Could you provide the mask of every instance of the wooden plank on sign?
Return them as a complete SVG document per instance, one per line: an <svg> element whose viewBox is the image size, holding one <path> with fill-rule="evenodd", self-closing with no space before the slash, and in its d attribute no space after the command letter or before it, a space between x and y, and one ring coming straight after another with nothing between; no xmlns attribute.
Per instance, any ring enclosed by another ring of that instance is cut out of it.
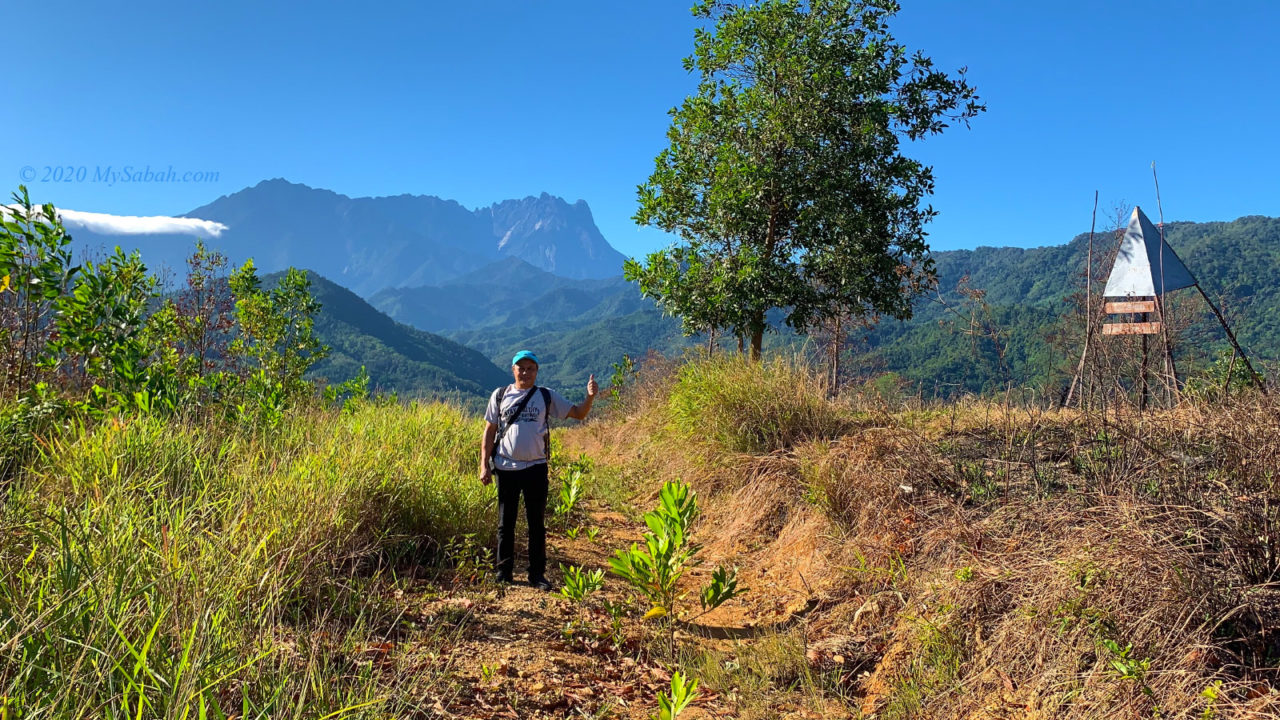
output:
<svg viewBox="0 0 1280 720"><path fill-rule="evenodd" d="M1107 314L1140 313L1144 313L1155 312L1155 301L1143 301L1107 302L1104 309Z"/></svg>
<svg viewBox="0 0 1280 720"><path fill-rule="evenodd" d="M1112 323L1102 325L1103 335L1152 335L1160 333L1160 322L1142 322L1140 323Z"/></svg>

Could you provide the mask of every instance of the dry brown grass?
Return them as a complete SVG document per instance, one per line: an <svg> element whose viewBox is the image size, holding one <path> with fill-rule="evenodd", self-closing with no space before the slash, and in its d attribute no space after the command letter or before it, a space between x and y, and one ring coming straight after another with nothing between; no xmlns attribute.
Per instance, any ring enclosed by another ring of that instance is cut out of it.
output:
<svg viewBox="0 0 1280 720"><path fill-rule="evenodd" d="M631 396L625 413L574 434L571 441L624 470L642 490L679 476L708 495L701 537L711 537L709 552L741 562L756 623L784 622L805 606L818 609L802 618L810 668L824 672L826 690L855 696L861 711L882 718L1116 717L1254 718L1280 716L1280 569L1280 402L1254 395L1225 404L1188 406L1156 414L1101 417L985 402L906 410L849 401L828 406L846 416L838 438L795 438L765 454L736 453L691 442L674 429L667 415L679 375L668 372Z"/></svg>

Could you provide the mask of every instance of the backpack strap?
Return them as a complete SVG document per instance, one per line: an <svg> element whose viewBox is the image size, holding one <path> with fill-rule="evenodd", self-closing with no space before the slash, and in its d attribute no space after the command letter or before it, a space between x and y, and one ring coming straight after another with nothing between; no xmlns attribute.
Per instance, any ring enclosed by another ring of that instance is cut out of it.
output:
<svg viewBox="0 0 1280 720"><path fill-rule="evenodd" d="M539 387L544 404L544 431L543 435L544 443L544 455L549 463L551 454L550 433L550 415L551 397L549 389L545 387Z"/></svg>
<svg viewBox="0 0 1280 720"><path fill-rule="evenodd" d="M494 451L496 456L501 441L506 432L521 414L534 394L533 390L540 388L532 388L506 415L501 413L501 401L505 393L506 386L498 390L497 405L499 412L499 429L495 438ZM545 394L547 389L541 388Z"/></svg>

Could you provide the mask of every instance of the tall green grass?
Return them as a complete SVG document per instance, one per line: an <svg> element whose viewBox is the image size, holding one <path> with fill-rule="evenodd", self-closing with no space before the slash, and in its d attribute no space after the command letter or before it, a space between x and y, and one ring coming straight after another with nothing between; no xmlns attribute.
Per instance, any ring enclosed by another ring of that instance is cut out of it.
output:
<svg viewBox="0 0 1280 720"><path fill-rule="evenodd" d="M432 672L396 673L366 657L366 648L405 634L391 590L397 574L459 536L471 534L488 543L493 491L475 481L481 423L444 404L365 407L346 413L313 411L292 416L270 435L222 425L183 425L143 416L72 428L59 437L39 441L41 453L14 482L0 516L0 705L10 717L144 718L372 716L409 708L430 695ZM421 628L416 637L429 644L433 629Z"/></svg>
<svg viewBox="0 0 1280 720"><path fill-rule="evenodd" d="M788 448L804 440L835 437L847 431L853 422L847 408L827 401L821 383L812 370L800 361L780 358L754 364L739 356L723 355L712 359L691 362L680 367L668 400L670 423L677 433L692 444L708 443L731 452L762 454Z"/></svg>

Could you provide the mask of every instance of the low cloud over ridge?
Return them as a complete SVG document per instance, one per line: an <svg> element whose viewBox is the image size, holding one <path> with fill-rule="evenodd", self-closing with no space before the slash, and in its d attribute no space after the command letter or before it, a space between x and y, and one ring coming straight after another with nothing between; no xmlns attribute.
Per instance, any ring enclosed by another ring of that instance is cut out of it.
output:
<svg viewBox="0 0 1280 720"><path fill-rule="evenodd" d="M59 209L64 224L71 228L81 228L98 234L112 235L173 234L216 238L227 229L227 225L218 222L194 218L184 218L161 216L121 216L108 214Z"/></svg>

